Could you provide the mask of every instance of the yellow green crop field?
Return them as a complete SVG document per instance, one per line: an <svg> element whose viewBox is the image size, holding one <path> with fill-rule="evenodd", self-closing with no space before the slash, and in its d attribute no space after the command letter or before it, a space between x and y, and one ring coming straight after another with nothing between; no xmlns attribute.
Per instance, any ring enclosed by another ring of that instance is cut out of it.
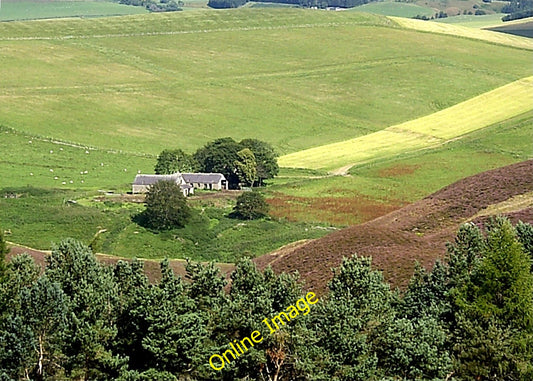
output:
<svg viewBox="0 0 533 381"><path fill-rule="evenodd" d="M374 160L390 157L411 151L424 149L440 145L450 140L499 122L504 121L533 109L533 99L531 91L533 87L533 77L528 77L504 86L438 112L373 133L360 137L332 144L325 145L283 156L279 159L280 166L289 167L331 170L363 163Z"/></svg>
<svg viewBox="0 0 533 381"><path fill-rule="evenodd" d="M528 38L479 29L458 25L439 22L428 22L421 20L396 17L390 17L390 18L404 27L426 32L435 33L458 36L459 37L482 40L493 43L533 50L533 41Z"/></svg>

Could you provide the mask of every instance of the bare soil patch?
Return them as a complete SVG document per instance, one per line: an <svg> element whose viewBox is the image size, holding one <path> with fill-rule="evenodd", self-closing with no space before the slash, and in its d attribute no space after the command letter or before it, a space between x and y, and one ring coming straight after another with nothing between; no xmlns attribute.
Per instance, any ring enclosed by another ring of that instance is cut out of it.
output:
<svg viewBox="0 0 533 381"><path fill-rule="evenodd" d="M412 174L418 169L422 166L418 165L398 165L400 164L385 168L379 171L378 174L381 177L399 177Z"/></svg>

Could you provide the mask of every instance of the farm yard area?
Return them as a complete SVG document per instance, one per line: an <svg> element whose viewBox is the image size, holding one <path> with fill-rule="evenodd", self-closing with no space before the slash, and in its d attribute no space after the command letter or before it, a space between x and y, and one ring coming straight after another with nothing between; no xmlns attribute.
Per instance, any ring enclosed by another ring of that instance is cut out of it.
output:
<svg viewBox="0 0 533 381"><path fill-rule="evenodd" d="M531 270L533 247L533 47L530 17L503 23L501 18L523 3L468 0L393 2L289 2L130 0L114 1L0 0L0 380L204 380L366 380L526 380L533 376L533 276Z"/></svg>

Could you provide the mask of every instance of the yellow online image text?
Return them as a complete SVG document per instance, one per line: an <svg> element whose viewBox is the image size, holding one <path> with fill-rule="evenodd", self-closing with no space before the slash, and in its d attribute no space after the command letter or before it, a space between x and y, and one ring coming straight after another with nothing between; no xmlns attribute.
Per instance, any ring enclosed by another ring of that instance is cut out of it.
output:
<svg viewBox="0 0 533 381"><path fill-rule="evenodd" d="M237 343L237 339L229 343L230 348L221 354L223 355L214 354L210 357L209 362L212 368L216 370L222 370L226 363L230 363L232 359L236 360L239 356L247 351L249 346L253 347L255 343L260 343L263 339L261 332L256 330L251 333L250 337L245 337ZM305 298L298 299L295 304L286 308L286 312L281 312L270 319L270 324L268 318L263 319L262 321L269 330L269 335L280 329L280 325L285 325L284 319L288 322L298 316L300 312L304 315L307 315L310 311L310 306L317 303L318 299L313 292L308 292Z"/></svg>

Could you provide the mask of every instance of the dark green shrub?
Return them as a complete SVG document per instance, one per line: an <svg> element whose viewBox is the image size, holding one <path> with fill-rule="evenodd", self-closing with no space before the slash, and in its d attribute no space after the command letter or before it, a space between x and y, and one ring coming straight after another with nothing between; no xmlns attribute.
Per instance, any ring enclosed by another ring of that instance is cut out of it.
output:
<svg viewBox="0 0 533 381"><path fill-rule="evenodd" d="M145 200L146 209L142 214L142 224L152 229L159 230L166 230L174 228L179 228L185 226L191 215L191 211L183 194L179 185L172 181L160 181L150 187Z"/></svg>
<svg viewBox="0 0 533 381"><path fill-rule="evenodd" d="M237 199L235 206L232 213L231 212L231 217L250 220L264 217L268 215L269 206L266 202L264 196L260 193L255 191L243 192Z"/></svg>

